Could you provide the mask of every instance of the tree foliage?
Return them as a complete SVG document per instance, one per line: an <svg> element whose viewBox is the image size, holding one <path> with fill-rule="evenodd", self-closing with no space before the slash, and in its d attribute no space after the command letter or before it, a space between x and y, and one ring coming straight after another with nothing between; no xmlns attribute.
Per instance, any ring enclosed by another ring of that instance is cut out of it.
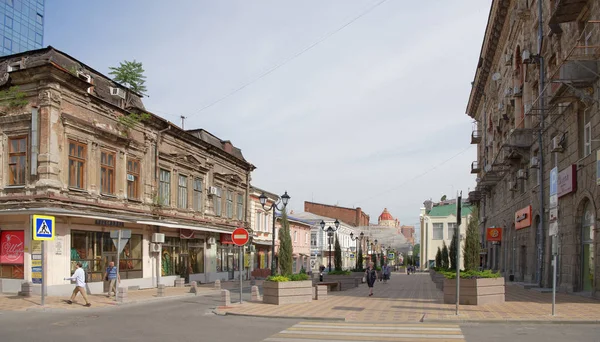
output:
<svg viewBox="0 0 600 342"><path fill-rule="evenodd" d="M337 234L336 234L335 238L334 251L334 267L336 271L342 271L342 253L341 248Z"/></svg>
<svg viewBox="0 0 600 342"><path fill-rule="evenodd" d="M442 252L442 258L441 263L442 263L441 267L444 269L448 269L449 267L449 251L447 246L445 243L445 241L443 241Z"/></svg>
<svg viewBox="0 0 600 342"><path fill-rule="evenodd" d="M478 270L479 265L480 251L481 247L480 242L479 217L479 209L476 205L472 210L470 218L467 224L466 237L465 245L463 250L464 262L464 267L466 271L473 271Z"/></svg>
<svg viewBox="0 0 600 342"><path fill-rule="evenodd" d="M448 198L446 197L448 196L444 195L442 196L440 201L442 202L446 200Z"/></svg>
<svg viewBox="0 0 600 342"><path fill-rule="evenodd" d="M0 105L5 106L9 109L12 110L20 109L24 107L28 104L25 93L20 91L19 86L12 86L7 89L0 91Z"/></svg>
<svg viewBox="0 0 600 342"><path fill-rule="evenodd" d="M292 241L290 231L289 222L287 218L287 214L285 209L283 209L281 217L281 226L279 229L279 244L278 258L281 275L289 275L293 273L292 267L293 263L292 257L293 251Z"/></svg>
<svg viewBox="0 0 600 342"><path fill-rule="evenodd" d="M435 264L437 268L441 268L442 266L442 252L440 248L441 247L438 247L437 252L435 258Z"/></svg>
<svg viewBox="0 0 600 342"><path fill-rule="evenodd" d="M125 60L124 62L120 62L120 65L117 67L110 67L111 72L110 70L109 74L113 76L113 80L124 85L128 87L133 91L137 93L142 95L146 95L147 90L145 85L144 85L146 77L144 75L144 70L141 62L137 62L136 60L130 61Z"/></svg>
<svg viewBox="0 0 600 342"><path fill-rule="evenodd" d="M363 271L363 262L364 262L363 258L363 254L361 244L359 243L358 257L357 262L357 271Z"/></svg>
<svg viewBox="0 0 600 342"><path fill-rule="evenodd" d="M453 237L450 244L449 251L449 258L450 268L454 270L456 269L456 265L457 249L457 244L459 240L458 238L459 236L459 230L458 226L453 235Z"/></svg>

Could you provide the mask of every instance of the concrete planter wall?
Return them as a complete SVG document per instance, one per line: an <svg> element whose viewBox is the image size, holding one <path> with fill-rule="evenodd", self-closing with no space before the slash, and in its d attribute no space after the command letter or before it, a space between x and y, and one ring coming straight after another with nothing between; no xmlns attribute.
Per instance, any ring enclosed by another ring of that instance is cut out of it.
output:
<svg viewBox="0 0 600 342"><path fill-rule="evenodd" d="M361 282L362 274L358 277L351 275L325 275L323 280L326 282L339 282L341 286L336 290L349 290L347 289L358 287Z"/></svg>
<svg viewBox="0 0 600 342"><path fill-rule="evenodd" d="M460 279L460 294L459 303L462 305L476 305L497 304L505 302L505 279L501 277L497 278L464 279ZM445 279L443 287L444 297L444 303L449 304L454 304L456 300L456 279Z"/></svg>
<svg viewBox="0 0 600 342"><path fill-rule="evenodd" d="M436 272L433 273L432 279L436 285L436 288L443 291L444 289L444 281L446 280L444 276L440 273Z"/></svg>
<svg viewBox="0 0 600 342"><path fill-rule="evenodd" d="M281 305L283 304L302 303L311 302L313 296L312 281L307 280L305 281L297 281L279 282L265 281L263 284L263 302L269 304Z"/></svg>

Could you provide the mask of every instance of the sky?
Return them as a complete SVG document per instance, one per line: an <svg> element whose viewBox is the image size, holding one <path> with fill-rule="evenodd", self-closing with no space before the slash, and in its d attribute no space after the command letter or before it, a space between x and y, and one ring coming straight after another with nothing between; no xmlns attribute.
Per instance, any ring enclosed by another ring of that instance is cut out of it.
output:
<svg viewBox="0 0 600 342"><path fill-rule="evenodd" d="M439 200L444 194L451 198L460 190L465 198L476 185L469 166L476 158L476 149L470 142L472 122L465 112L486 26L491 0L429 1L371 0L258 0L98 1L55 0L46 2L44 45L54 46L104 74L124 60L136 60L144 64L148 97L143 100L149 111L179 125L183 114L186 129L203 128L242 149L245 158L257 167L252 176L252 184L277 194L287 191L291 198L288 208L302 212L304 200L348 207L361 207L375 222L385 207L404 224L418 224L420 207L425 199Z"/></svg>

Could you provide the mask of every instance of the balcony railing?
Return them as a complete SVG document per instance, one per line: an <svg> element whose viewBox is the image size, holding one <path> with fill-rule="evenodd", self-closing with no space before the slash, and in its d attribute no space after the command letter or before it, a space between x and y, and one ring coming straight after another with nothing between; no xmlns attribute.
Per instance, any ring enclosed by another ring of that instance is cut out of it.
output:
<svg viewBox="0 0 600 342"><path fill-rule="evenodd" d="M474 174L478 173L482 170L481 169L477 161L473 161L471 165L471 173Z"/></svg>

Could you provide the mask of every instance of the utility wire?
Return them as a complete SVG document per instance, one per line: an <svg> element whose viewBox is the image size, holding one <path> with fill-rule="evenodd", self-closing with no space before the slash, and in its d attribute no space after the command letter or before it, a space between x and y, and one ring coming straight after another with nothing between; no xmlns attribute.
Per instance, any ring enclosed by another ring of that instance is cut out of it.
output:
<svg viewBox="0 0 600 342"><path fill-rule="evenodd" d="M405 185L417 179L422 177L435 170L446 163L470 150L474 145L470 145L470 146L461 151L453 156L438 164L432 168L404 182L399 185L377 194L363 200L357 201L355 202L365 202L390 192L396 190Z"/></svg>
<svg viewBox="0 0 600 342"><path fill-rule="evenodd" d="M321 43L350 25L375 9L387 1L388 0L381 0L338 28L324 36L320 39L279 63L268 69L255 78L243 84L232 91L224 95L212 102L199 109L196 114L197 114L219 103L263 78L295 59L307 52Z"/></svg>

